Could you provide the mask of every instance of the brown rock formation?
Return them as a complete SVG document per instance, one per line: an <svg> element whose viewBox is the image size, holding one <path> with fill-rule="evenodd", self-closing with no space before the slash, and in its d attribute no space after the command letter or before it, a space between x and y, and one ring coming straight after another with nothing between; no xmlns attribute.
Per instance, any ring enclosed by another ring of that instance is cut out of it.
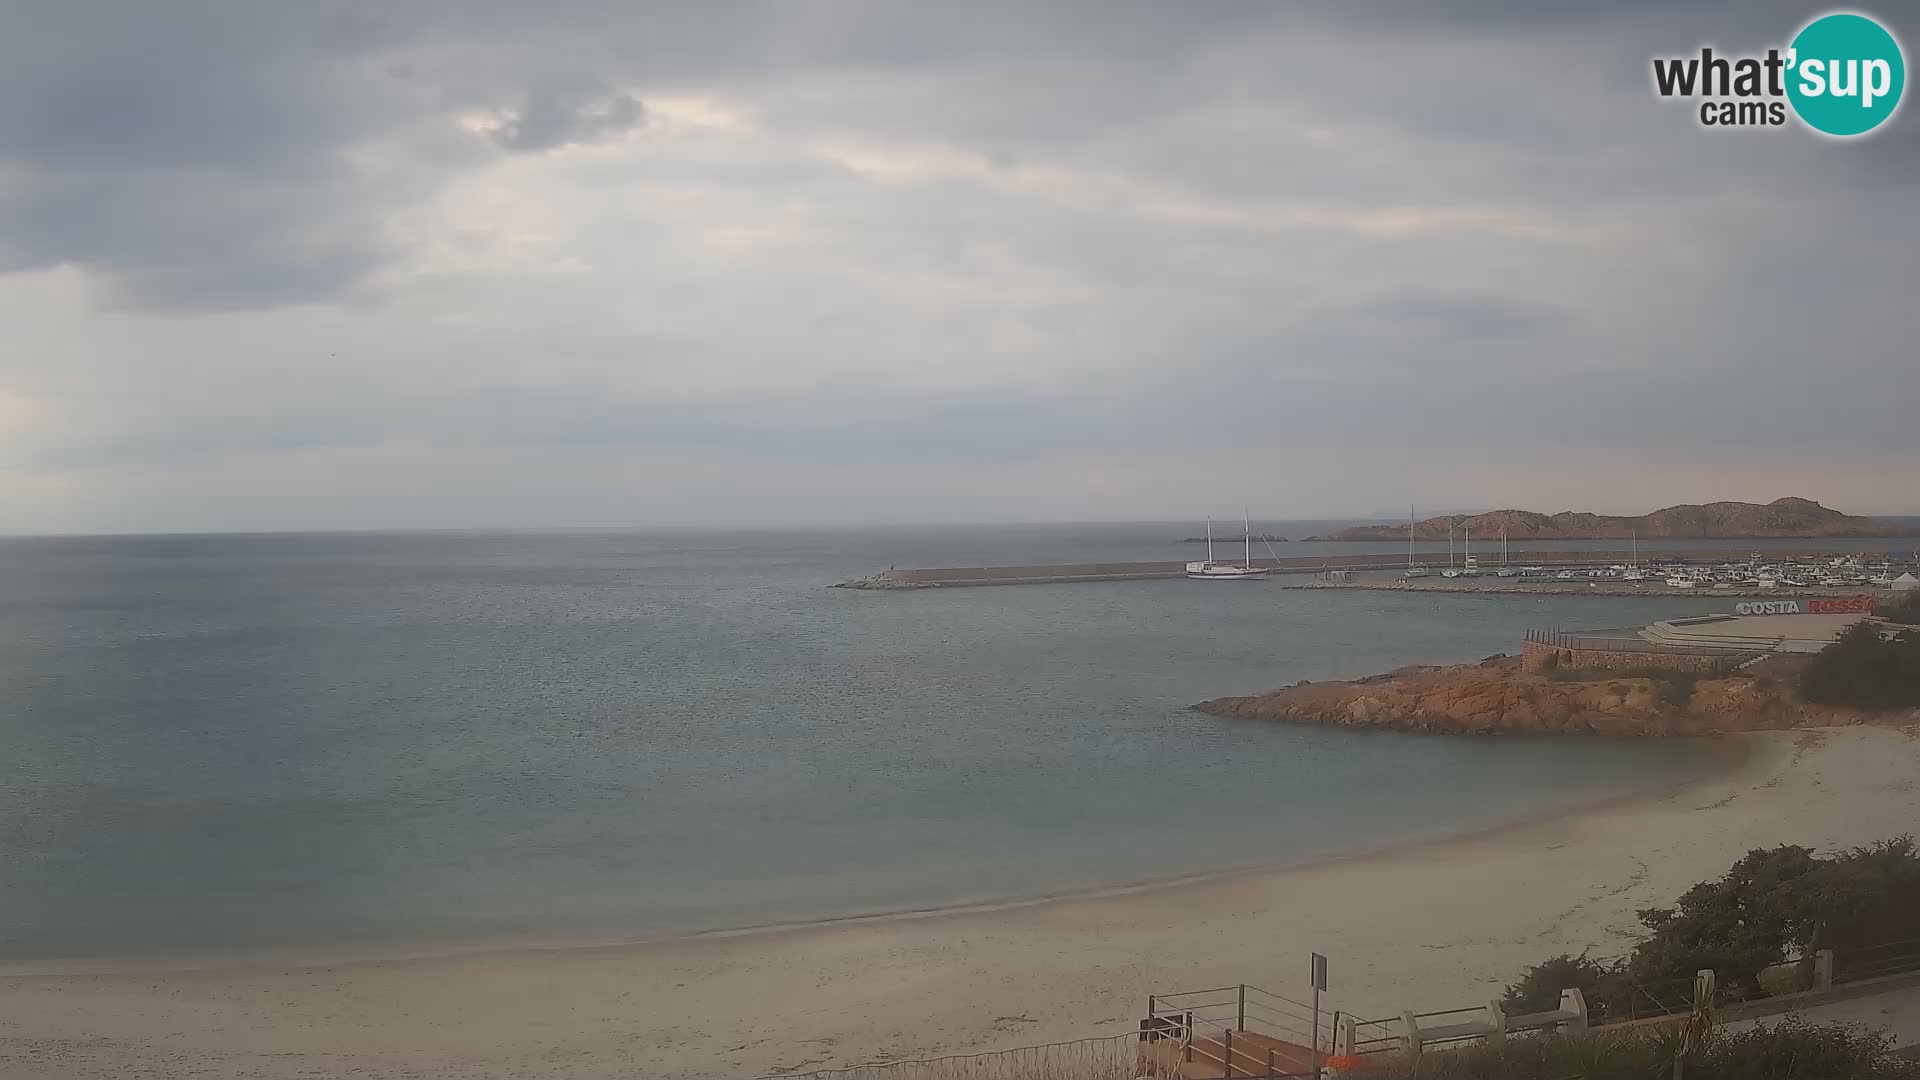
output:
<svg viewBox="0 0 1920 1080"><path fill-rule="evenodd" d="M1795 665L1791 657L1769 662L1760 670L1719 678L1595 671L1539 675L1522 672L1517 658L1497 657L1473 665L1413 666L1349 682L1302 683L1260 695L1213 699L1193 707L1214 715L1341 726L1466 733L1543 732L1624 736L1682 736L1797 727L1920 722L1920 709L1879 714L1798 702L1789 689L1792 679L1780 677Z"/></svg>
<svg viewBox="0 0 1920 1080"><path fill-rule="evenodd" d="M1473 516L1433 517L1415 524L1415 537L1430 539L1446 538L1451 520L1456 538L1467 530L1490 541L1504 534L1510 539L1625 539L1636 534L1642 539L1673 538L1787 538L1890 537L1918 535L1920 530L1838 512L1806 499L1787 497L1765 504L1734 502L1677 505L1632 518L1570 511L1550 515L1522 510L1501 510ZM1404 524L1353 527L1317 540L1405 540L1408 532Z"/></svg>

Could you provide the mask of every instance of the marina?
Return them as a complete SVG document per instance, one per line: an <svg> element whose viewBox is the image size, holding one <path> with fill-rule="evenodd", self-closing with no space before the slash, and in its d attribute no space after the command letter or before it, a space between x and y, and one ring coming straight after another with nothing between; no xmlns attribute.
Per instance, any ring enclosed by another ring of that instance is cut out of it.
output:
<svg viewBox="0 0 1920 1080"><path fill-rule="evenodd" d="M1212 576L1195 572L1196 567L1221 567L1246 577L1284 576L1292 579L1284 587L1327 587L1482 592L1575 593L1597 595L1681 595L1710 592L1716 595L1837 595L1869 590L1898 590L1920 585L1920 564L1884 555L1837 555L1831 552L1774 550L1764 556L1740 549L1680 549L1641 551L1636 541L1632 555L1624 560L1620 551L1535 551L1524 553L1525 564L1484 565L1471 552L1434 575L1418 553L1251 558L1237 564L1174 560L892 569L832 586L837 588L884 590L1161 579Z"/></svg>

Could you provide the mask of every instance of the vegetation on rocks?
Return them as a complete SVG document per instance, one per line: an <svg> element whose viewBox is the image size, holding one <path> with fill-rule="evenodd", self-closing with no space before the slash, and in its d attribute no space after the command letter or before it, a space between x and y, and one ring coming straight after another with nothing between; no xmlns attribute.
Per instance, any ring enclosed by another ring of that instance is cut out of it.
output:
<svg viewBox="0 0 1920 1080"><path fill-rule="evenodd" d="M1214 699L1193 707L1213 715L1351 727L1461 733L1551 733L1617 736L1687 736L1870 723L1914 723L1920 714L1920 630L1912 637L1883 645L1860 638L1829 656L1779 655L1750 668L1719 676L1657 669L1557 669L1528 673L1516 657L1494 657L1476 664L1409 667L1352 681L1302 682L1262 694ZM1805 671L1824 668L1809 684Z"/></svg>

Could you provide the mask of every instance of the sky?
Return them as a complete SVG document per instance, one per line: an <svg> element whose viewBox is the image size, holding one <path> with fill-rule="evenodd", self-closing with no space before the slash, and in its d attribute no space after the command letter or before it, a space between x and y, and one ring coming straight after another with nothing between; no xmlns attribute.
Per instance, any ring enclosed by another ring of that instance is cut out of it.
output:
<svg viewBox="0 0 1920 1080"><path fill-rule="evenodd" d="M1822 7L1772 3L890 3L361 2L104 4L0 0L0 368L0 533L1028 521L1331 517L1465 506L1636 513L1673 503L1802 495L1854 513L1919 513L1920 121L1911 103L1869 138L1838 142L1797 127L1707 131L1691 106L1652 93L1651 57L1781 46ZM1888 3L1877 13L1915 53L1920 14Z"/></svg>

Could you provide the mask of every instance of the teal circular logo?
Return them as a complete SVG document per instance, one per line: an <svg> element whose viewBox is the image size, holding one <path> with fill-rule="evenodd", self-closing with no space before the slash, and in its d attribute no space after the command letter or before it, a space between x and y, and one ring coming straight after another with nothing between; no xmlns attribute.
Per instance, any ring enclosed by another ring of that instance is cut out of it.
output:
<svg viewBox="0 0 1920 1080"><path fill-rule="evenodd" d="M1852 13L1835 13L1818 18L1800 30L1789 46L1787 95L1797 115L1811 127L1830 136L1856 136L1872 130L1889 118L1898 107L1905 84L1904 56L1893 35L1872 18Z"/></svg>

